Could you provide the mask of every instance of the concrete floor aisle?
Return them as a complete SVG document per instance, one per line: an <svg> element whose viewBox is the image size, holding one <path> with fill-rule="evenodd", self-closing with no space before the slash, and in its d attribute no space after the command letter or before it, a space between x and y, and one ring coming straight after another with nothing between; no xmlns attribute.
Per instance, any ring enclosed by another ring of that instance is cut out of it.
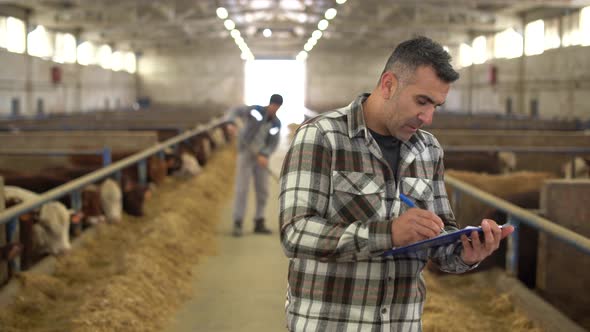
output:
<svg viewBox="0 0 590 332"><path fill-rule="evenodd" d="M207 258L195 267L194 298L182 305L166 332L208 331L213 332L231 331L258 332L286 330L284 310L288 260L284 255L279 241L278 224L278 201L279 187L277 182L271 177L269 181L270 194L266 214L269 228L273 231L273 235L254 235L252 219L255 193L249 193L248 210L244 226L244 236L237 239L231 236L231 218L233 194L229 195L223 219L218 227L218 254ZM278 151L271 157L270 166L273 172L278 175L288 146L288 138L284 136Z"/></svg>

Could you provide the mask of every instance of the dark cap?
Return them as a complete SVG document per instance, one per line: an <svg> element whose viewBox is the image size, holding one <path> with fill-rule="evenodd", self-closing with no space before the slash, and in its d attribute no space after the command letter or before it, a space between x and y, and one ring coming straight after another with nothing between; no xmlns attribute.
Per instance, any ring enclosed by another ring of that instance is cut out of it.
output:
<svg viewBox="0 0 590 332"><path fill-rule="evenodd" d="M282 105L283 103L283 97L281 95L277 94L273 94L270 98L270 100L269 104L273 104Z"/></svg>

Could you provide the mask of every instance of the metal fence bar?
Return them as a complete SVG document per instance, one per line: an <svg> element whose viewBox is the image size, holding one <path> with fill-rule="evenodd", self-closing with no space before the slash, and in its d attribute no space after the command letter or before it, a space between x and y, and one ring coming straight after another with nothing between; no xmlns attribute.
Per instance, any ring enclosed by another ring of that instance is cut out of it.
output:
<svg viewBox="0 0 590 332"><path fill-rule="evenodd" d="M199 126L180 135L169 139L114 163L108 166L88 174L43 193L37 198L17 205L1 212L0 213L0 225L4 224L20 215L49 201L57 199L71 192L89 184L96 182L116 172L120 172L122 169L135 164L159 152L172 145L177 144L191 137L205 132L209 129L223 124L229 122L224 118L211 122L207 127Z"/></svg>
<svg viewBox="0 0 590 332"><path fill-rule="evenodd" d="M579 154L590 154L590 148L586 147L525 147L519 146L515 147L505 146L453 146L444 146L445 152L506 152L529 153L543 153L566 154L570 154L574 155Z"/></svg>
<svg viewBox="0 0 590 332"><path fill-rule="evenodd" d="M459 190L472 196L479 200L504 212L511 215L518 220L546 233L551 236L572 246L577 249L586 254L590 254L590 238L587 238L566 228L556 224L549 220L536 215L516 205L492 195L466 183L447 175L445 178L446 183L453 187L455 190Z"/></svg>

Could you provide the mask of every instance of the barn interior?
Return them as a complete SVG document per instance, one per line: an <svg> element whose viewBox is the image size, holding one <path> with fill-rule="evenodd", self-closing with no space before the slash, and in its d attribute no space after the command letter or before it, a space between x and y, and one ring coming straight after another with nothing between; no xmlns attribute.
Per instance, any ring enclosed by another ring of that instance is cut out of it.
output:
<svg viewBox="0 0 590 332"><path fill-rule="evenodd" d="M424 35L442 45L459 75L424 130L433 134L443 148L446 190L459 228L479 225L483 217L517 228L475 271L459 275L443 274L432 263L423 270L428 290L421 323L424 331L590 331L590 325L590 245L590 77L590 0L150 0L0 0L0 331L274 331L287 329L285 305L290 258L283 253L279 214L280 176L286 154L301 124L348 105L359 95L375 90L392 50L408 39ZM246 125L232 116L243 105L268 105L271 94L280 94L284 101L277 115L282 125L277 149L268 159L268 202L264 216L271 235L253 233L256 204L254 188L248 189L243 235L236 238L233 224L239 144L235 129ZM39 251L42 241L37 236L40 212L53 201L61 202L70 214L60 245ZM116 185L121 214L110 214L101 195L108 185ZM28 189L27 199L14 196L14 187Z"/></svg>

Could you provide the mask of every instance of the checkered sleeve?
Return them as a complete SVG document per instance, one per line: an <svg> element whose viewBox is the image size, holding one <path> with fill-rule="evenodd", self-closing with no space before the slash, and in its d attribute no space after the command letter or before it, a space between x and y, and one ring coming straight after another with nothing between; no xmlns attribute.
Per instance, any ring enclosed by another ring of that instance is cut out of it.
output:
<svg viewBox="0 0 590 332"><path fill-rule="evenodd" d="M336 218L337 212L331 207L332 159L332 151L329 139L315 122L303 125L297 132L285 157L281 174L280 211L280 222L281 240L284 251L289 258L306 258L321 261L353 261L366 259L392 247L390 231L392 225L375 225L371 222L358 220L351 222L343 223L340 218Z"/></svg>

